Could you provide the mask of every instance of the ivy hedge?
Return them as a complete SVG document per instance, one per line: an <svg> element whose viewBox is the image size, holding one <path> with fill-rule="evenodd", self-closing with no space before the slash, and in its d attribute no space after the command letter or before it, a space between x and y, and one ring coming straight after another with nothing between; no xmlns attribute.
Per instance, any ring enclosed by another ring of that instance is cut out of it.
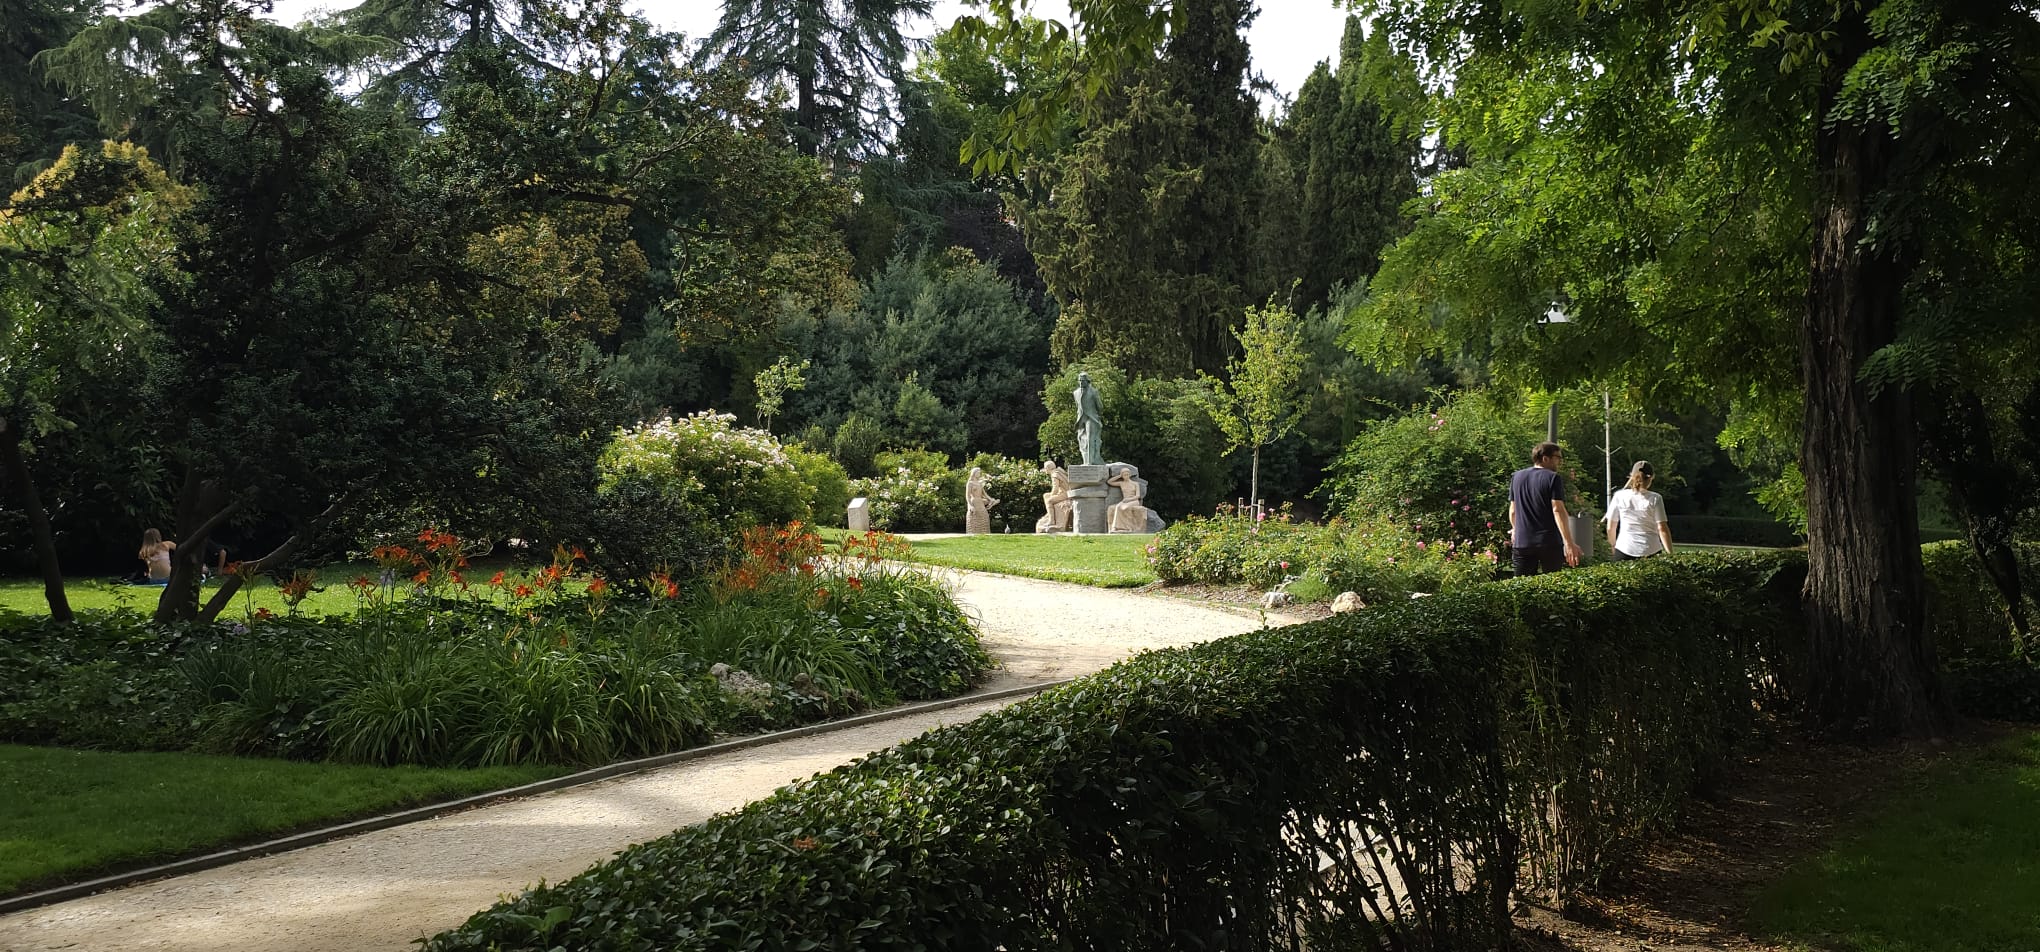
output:
<svg viewBox="0 0 2040 952"><path fill-rule="evenodd" d="M1563 896L1591 884L1639 847L1752 728L1763 692L1789 670L1803 562L1787 556L1654 559L1481 587L1140 657L1005 710L872 755L708 822L632 848L582 875L502 903L426 943L427 950L952 949L1440 949L1501 946L1517 892Z"/></svg>

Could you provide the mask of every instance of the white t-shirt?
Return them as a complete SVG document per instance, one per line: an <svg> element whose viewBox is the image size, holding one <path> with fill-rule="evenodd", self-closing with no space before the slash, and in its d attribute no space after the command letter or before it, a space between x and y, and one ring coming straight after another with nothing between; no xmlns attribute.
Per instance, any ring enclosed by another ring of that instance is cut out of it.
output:
<svg viewBox="0 0 2040 952"><path fill-rule="evenodd" d="M1611 499L1607 515L1608 520L1618 520L1618 535L1613 547L1625 554L1635 557L1654 555L1664 549L1657 527L1666 521L1662 498L1658 493L1650 491L1640 492L1625 488L1616 492Z"/></svg>

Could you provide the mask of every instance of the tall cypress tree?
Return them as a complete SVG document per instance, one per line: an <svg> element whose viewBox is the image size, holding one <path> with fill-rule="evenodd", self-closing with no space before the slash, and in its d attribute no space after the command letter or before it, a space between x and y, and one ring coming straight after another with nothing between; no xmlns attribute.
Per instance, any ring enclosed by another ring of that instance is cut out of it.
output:
<svg viewBox="0 0 2040 952"><path fill-rule="evenodd" d="M1418 194L1415 170L1419 144L1414 136L1401 132L1377 100L1374 85L1381 74L1397 67L1383 38L1369 38L1359 17L1347 17L1336 73L1315 72L1300 94L1293 114L1306 160L1303 187L1305 240L1297 305L1304 308L1326 302L1334 285L1370 276L1379 268L1381 252L1407 229L1401 206Z"/></svg>
<svg viewBox="0 0 2040 952"><path fill-rule="evenodd" d="M1063 363L1098 354L1134 372L1170 375L1222 370L1229 347L1229 331L1247 303L1252 273L1251 239L1259 142L1255 105L1246 90L1249 52L1243 34L1255 13L1248 0L1194 0L1179 9L1173 33L1158 60L1135 68L1053 170L1049 201L1027 213L1029 241L1051 290L1065 306L1052 340L1055 356Z"/></svg>

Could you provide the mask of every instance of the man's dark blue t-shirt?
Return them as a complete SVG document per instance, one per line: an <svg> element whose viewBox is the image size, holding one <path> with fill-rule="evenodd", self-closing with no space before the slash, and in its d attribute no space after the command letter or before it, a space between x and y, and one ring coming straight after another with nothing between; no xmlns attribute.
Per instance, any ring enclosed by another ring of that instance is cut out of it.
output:
<svg viewBox="0 0 2040 952"><path fill-rule="evenodd" d="M1563 541L1551 504L1564 496L1562 477L1552 470L1534 466L1514 472L1511 479L1510 498L1516 510L1511 545L1516 548L1540 548L1562 545Z"/></svg>

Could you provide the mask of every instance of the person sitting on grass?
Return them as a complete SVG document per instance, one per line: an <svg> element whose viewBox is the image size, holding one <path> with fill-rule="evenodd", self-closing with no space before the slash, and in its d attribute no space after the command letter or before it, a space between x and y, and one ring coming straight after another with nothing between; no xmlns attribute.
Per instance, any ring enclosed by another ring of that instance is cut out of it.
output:
<svg viewBox="0 0 2040 952"><path fill-rule="evenodd" d="M157 585L166 585L171 573L170 553L176 549L176 544L163 539L159 530L154 528L148 528L144 534L138 556L146 565L146 580L138 584Z"/></svg>

